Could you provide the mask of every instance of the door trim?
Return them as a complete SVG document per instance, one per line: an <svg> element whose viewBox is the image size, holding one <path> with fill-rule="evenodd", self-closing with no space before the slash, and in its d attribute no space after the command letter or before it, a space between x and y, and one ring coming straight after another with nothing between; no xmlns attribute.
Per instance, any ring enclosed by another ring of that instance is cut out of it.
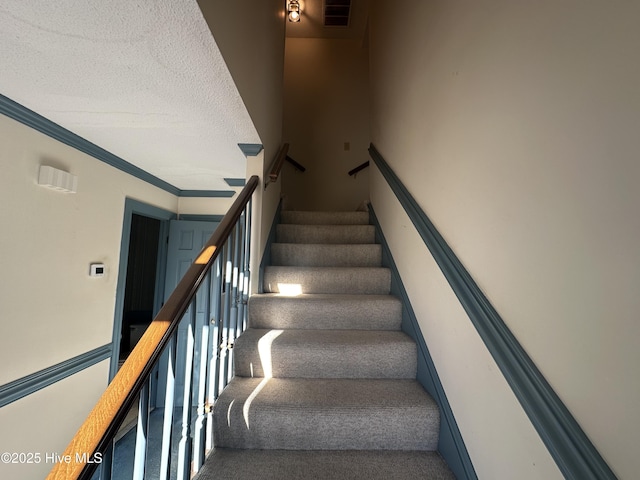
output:
<svg viewBox="0 0 640 480"><path fill-rule="evenodd" d="M111 360L109 372L109 380L113 379L118 370L121 331L122 327L124 302L130 240L132 215L135 214L160 220L161 224L159 233L160 241L158 256L154 303L154 315L162 305L164 290L164 278L166 266L166 258L167 244L163 240L167 238L169 221L177 217L176 213L126 197L125 202L118 274L116 292L116 296L113 327Z"/></svg>

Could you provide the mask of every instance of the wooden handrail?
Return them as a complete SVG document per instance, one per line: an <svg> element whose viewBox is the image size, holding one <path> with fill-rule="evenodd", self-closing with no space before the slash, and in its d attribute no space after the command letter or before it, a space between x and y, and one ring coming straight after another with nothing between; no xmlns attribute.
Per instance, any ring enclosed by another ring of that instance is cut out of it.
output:
<svg viewBox="0 0 640 480"><path fill-rule="evenodd" d="M279 175L283 165L286 159L289 147L289 143L283 143L275 158L274 162L272 163L271 168L269 174L269 179L270 183L277 181Z"/></svg>
<svg viewBox="0 0 640 480"><path fill-rule="evenodd" d="M360 165L349 171L348 174L350 176L357 174L357 173L366 168L369 167L370 163L368 160Z"/></svg>
<svg viewBox="0 0 640 480"><path fill-rule="evenodd" d="M197 257L146 331L69 444L61 458L48 475L46 480L66 480L77 479L84 475L89 476L95 465L86 462L96 453L104 451L115 435L162 352L175 332L181 319L188 308L197 291L220 252L249 201L259 182L258 176L252 176Z"/></svg>
<svg viewBox="0 0 640 480"><path fill-rule="evenodd" d="M302 165L289 156L287 154L286 159L286 161L302 172L306 172L306 168Z"/></svg>

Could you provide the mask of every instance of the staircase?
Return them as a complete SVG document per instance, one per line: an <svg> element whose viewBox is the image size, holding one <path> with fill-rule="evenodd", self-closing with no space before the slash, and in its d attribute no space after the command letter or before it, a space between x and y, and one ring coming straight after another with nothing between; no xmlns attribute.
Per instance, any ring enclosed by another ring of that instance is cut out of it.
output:
<svg viewBox="0 0 640 480"><path fill-rule="evenodd" d="M374 226L368 224L368 212L298 212L284 211L277 229L277 238L271 249L272 266L266 267L263 281L265 294L251 296L249 304L249 328L236 342L234 349L235 377L221 394L214 407L214 450L197 479L450 479L455 478L437 452L439 429L439 408L416 380L417 354L415 342L400 330L402 306L398 299L390 295L390 270L381 267L381 246L376 244Z"/></svg>

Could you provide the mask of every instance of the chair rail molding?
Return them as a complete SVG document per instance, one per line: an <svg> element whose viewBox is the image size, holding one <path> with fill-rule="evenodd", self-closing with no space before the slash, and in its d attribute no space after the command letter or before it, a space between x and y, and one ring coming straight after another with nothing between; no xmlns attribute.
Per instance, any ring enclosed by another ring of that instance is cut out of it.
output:
<svg viewBox="0 0 640 480"><path fill-rule="evenodd" d="M121 171L179 197L196 197L200 198L223 197L231 197L235 195L235 191L219 190L182 190L134 165L52 121L5 96L0 93L0 113L29 127L111 166ZM255 155L262 149L262 145L246 144L238 144L245 155Z"/></svg>
<svg viewBox="0 0 640 480"><path fill-rule="evenodd" d="M26 396L36 392L100 362L109 358L112 352L112 344L107 344L77 356L0 386L0 407L3 407Z"/></svg>

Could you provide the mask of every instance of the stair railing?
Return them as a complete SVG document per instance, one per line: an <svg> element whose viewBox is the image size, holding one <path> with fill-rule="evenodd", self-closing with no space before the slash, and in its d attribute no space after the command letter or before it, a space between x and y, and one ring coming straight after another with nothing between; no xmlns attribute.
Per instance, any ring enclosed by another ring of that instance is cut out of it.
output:
<svg viewBox="0 0 640 480"><path fill-rule="evenodd" d="M269 175L269 183L276 182L286 159L289 147L289 143L283 143L272 164L270 168ZM265 189L268 185L268 183L265 183Z"/></svg>
<svg viewBox="0 0 640 480"><path fill-rule="evenodd" d="M296 169L303 173L306 171L306 168L291 157L288 154L285 158L285 160L289 163Z"/></svg>
<svg viewBox="0 0 640 480"><path fill-rule="evenodd" d="M113 379L48 476L48 480L90 479L98 466L101 479L109 479L116 434L132 406L138 400L136 441L132 479L148 478L168 479L173 469L179 480L189 479L203 465L206 454L212 449L212 405L232 377L232 350L234 341L246 327L246 303L248 299L252 195L259 182L258 176L252 176L197 257L182 278L126 361ZM159 471L150 471L146 456L149 450L151 392L159 388L155 372L161 372L166 388L153 398L164 398ZM181 392L176 386L176 379L184 374L184 387ZM186 332L179 336L178 325L186 322ZM183 367L178 372L177 362Z"/></svg>
<svg viewBox="0 0 640 480"><path fill-rule="evenodd" d="M265 190L269 184L277 181L285 161L289 163L296 169L304 173L307 169L288 155L289 143L284 143L281 147L274 160L272 164L268 175L269 181L265 183Z"/></svg>
<svg viewBox="0 0 640 480"><path fill-rule="evenodd" d="M367 161L349 171L348 174L349 176L353 176L357 175L357 173L366 168L369 167L370 163L371 162Z"/></svg>

